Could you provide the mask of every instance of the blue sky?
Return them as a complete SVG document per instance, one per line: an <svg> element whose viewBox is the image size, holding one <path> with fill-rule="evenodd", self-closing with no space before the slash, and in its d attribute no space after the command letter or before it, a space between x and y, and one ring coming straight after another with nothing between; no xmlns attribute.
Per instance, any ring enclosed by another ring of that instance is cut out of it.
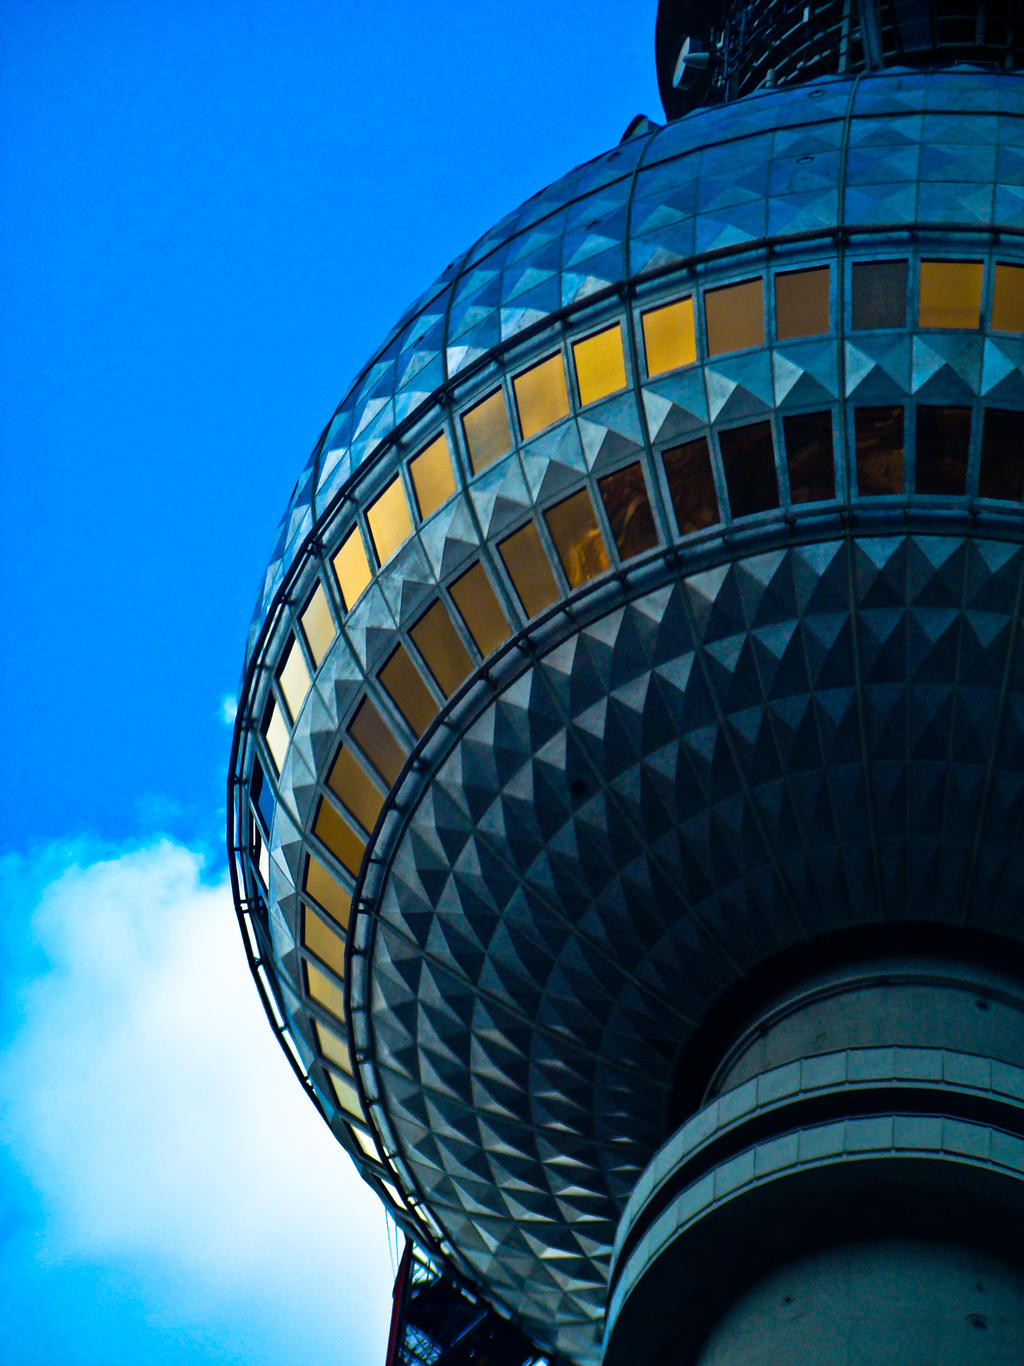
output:
<svg viewBox="0 0 1024 1366"><path fill-rule="evenodd" d="M229 713L257 582L294 479L351 378L409 301L472 239L538 188L617 141L634 113L659 114L652 57L655 0L517 0L517 4L215 0L211 3L8 0L0 12L4 80L0 92L0 284L5 302L0 437L4 763L0 873L0 1138L0 1320L11 1365L232 1362L382 1366L392 1271L384 1218L300 1093L265 1024L237 942L222 853Z"/></svg>

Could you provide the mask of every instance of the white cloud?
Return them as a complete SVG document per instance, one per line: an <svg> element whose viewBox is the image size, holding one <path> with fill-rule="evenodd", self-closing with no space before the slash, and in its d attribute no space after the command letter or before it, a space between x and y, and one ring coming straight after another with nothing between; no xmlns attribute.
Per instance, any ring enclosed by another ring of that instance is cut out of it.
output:
<svg viewBox="0 0 1024 1366"><path fill-rule="evenodd" d="M232 695L225 695L222 699L220 705L220 716L223 723L230 728L234 726L237 711L237 699Z"/></svg>
<svg viewBox="0 0 1024 1366"><path fill-rule="evenodd" d="M3 1128L14 1155L39 1190L49 1213L44 1247L51 1257L165 1266L208 1303L218 1297L258 1301L261 1312L318 1321L315 1335L346 1344L345 1362L378 1366L383 1359L390 1307L390 1267L383 1211L303 1094L270 1031L248 972L227 884L204 885L198 855L164 840L146 848L75 863L46 884L32 911L31 929L50 966L24 987L20 1028L0 1069L0 1083L10 1099ZM40 856L42 868L53 869L53 851Z"/></svg>

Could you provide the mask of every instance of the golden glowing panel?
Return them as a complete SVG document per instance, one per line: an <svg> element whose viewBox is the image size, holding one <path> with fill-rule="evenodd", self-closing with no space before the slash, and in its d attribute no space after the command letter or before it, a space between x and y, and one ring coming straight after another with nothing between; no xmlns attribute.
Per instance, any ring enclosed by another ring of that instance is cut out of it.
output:
<svg viewBox="0 0 1024 1366"><path fill-rule="evenodd" d="M456 488L446 437L442 434L411 461L409 467L420 518L425 519L455 493Z"/></svg>
<svg viewBox="0 0 1024 1366"><path fill-rule="evenodd" d="M500 388L462 415L462 423L473 472L477 474L511 450L512 442L504 396Z"/></svg>
<svg viewBox="0 0 1024 1366"><path fill-rule="evenodd" d="M763 346L765 338L763 283L761 277L705 292L704 302L709 354L715 355Z"/></svg>
<svg viewBox="0 0 1024 1366"><path fill-rule="evenodd" d="M334 1031L320 1023L317 1019L313 1022L319 1053L326 1059L345 1072L351 1074L352 1070L350 1055L346 1042Z"/></svg>
<svg viewBox="0 0 1024 1366"><path fill-rule="evenodd" d="M436 714L438 706L404 647L399 645L378 674L379 679L394 704L417 736L422 734Z"/></svg>
<svg viewBox="0 0 1024 1366"><path fill-rule="evenodd" d="M347 1113L359 1119L364 1119L357 1092L353 1084L334 1071L329 1070L328 1075L338 1106Z"/></svg>
<svg viewBox="0 0 1024 1366"><path fill-rule="evenodd" d="M344 961L345 949L344 940L332 930L308 908L304 906L302 914L304 946L328 966L339 977L344 976Z"/></svg>
<svg viewBox="0 0 1024 1366"><path fill-rule="evenodd" d="M507 640L510 634L510 628L484 569L479 562L452 584L450 592L458 610L481 654L486 656Z"/></svg>
<svg viewBox="0 0 1024 1366"><path fill-rule="evenodd" d="M571 588L575 588L611 568L609 556L598 524L589 492L585 489L581 489L546 512L545 517L567 579Z"/></svg>
<svg viewBox="0 0 1024 1366"><path fill-rule="evenodd" d="M647 372L651 377L694 363L697 359L693 303L691 296L644 313L642 319Z"/></svg>
<svg viewBox="0 0 1024 1366"><path fill-rule="evenodd" d="M342 988L312 963L305 963L307 995L324 1009L341 1021L345 1020L344 1007L344 994Z"/></svg>
<svg viewBox="0 0 1024 1366"><path fill-rule="evenodd" d="M997 262L995 269L994 291L991 324L992 330L1024 334L1024 267Z"/></svg>
<svg viewBox="0 0 1024 1366"><path fill-rule="evenodd" d="M615 325L572 345L573 357L581 404L587 405L626 387L626 379L622 340L621 325Z"/></svg>
<svg viewBox="0 0 1024 1366"><path fill-rule="evenodd" d="M350 895L320 860L310 854L307 861L304 889L343 930L347 929L351 903Z"/></svg>
<svg viewBox="0 0 1024 1366"><path fill-rule="evenodd" d="M389 786L394 783L405 761L407 752L393 734L372 702L367 698L362 701L348 727L348 732L363 751L373 766Z"/></svg>
<svg viewBox="0 0 1024 1366"><path fill-rule="evenodd" d="M921 262L920 271L919 327L977 329L980 325L983 264L979 262L937 260Z"/></svg>
<svg viewBox="0 0 1024 1366"><path fill-rule="evenodd" d="M383 565L412 534L412 520L400 476L396 476L383 492L371 505L367 513L367 520L379 564Z"/></svg>
<svg viewBox="0 0 1024 1366"><path fill-rule="evenodd" d="M411 635L416 646L445 696L449 697L471 672L472 664L468 653L443 603L438 600L412 628Z"/></svg>
<svg viewBox="0 0 1024 1366"><path fill-rule="evenodd" d="M327 651L335 636L336 630L323 586L318 585L300 618L303 633L316 667L319 668Z"/></svg>
<svg viewBox="0 0 1024 1366"><path fill-rule="evenodd" d="M658 541L643 474L640 463L633 463L599 480L600 493L611 528L620 559L626 560L652 547Z"/></svg>
<svg viewBox="0 0 1024 1366"><path fill-rule="evenodd" d="M829 331L830 321L829 298L830 276L829 267L824 267L776 274L775 281L776 337L780 340L825 334Z"/></svg>
<svg viewBox="0 0 1024 1366"><path fill-rule="evenodd" d="M333 565L345 607L349 610L371 581L371 571L358 527L354 527L344 541L333 559Z"/></svg>
<svg viewBox="0 0 1024 1366"><path fill-rule="evenodd" d="M263 733L276 769L279 773L283 765L290 737L289 730L278 703L274 701L265 719Z"/></svg>
<svg viewBox="0 0 1024 1366"><path fill-rule="evenodd" d="M327 780L327 785L346 809L367 831L372 831L385 799L350 749L341 748L338 753Z"/></svg>
<svg viewBox="0 0 1024 1366"><path fill-rule="evenodd" d="M343 866L354 876L358 874L365 848L365 842L329 802L321 800L313 828L313 833L334 855Z"/></svg>
<svg viewBox="0 0 1024 1366"><path fill-rule="evenodd" d="M535 524L531 521L499 545L500 554L527 615L532 617L556 601L560 596L558 587L544 550Z"/></svg>
<svg viewBox="0 0 1024 1366"><path fill-rule="evenodd" d="M557 353L514 378L513 385L523 438L527 439L568 415L570 410L562 354Z"/></svg>
<svg viewBox="0 0 1024 1366"><path fill-rule="evenodd" d="M293 637L277 676L292 722L296 718L310 686L311 681L307 665L297 641Z"/></svg>

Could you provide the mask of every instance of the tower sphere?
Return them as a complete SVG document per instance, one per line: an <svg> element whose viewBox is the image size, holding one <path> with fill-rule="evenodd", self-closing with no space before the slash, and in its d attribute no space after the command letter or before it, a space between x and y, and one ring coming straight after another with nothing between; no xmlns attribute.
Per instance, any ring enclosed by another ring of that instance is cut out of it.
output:
<svg viewBox="0 0 1024 1366"><path fill-rule="evenodd" d="M968 1167L975 1210L1019 1209L1024 1148L990 1138L1022 1127L1024 906L1024 83L1013 71L903 64L762 87L632 135L527 201L461 254L399 321L341 401L292 494L252 624L232 760L230 834L239 918L266 1008L310 1096L403 1227L548 1349L578 1362L628 1360L653 1293L652 1240L660 1236L692 1278L734 1238L747 1285L773 1261L746 1240L722 1172L753 1154L740 1185L781 1219L774 1191L836 1205L836 1240L877 1237L879 1190L904 1191L903 1235L934 1240L966 1238L956 1199ZM708 99L723 48L712 25L683 54L718 53L684 82ZM827 1122L848 1127L816 1167L796 1141ZM966 1152L924 1124L937 1113L974 1129ZM744 1094L758 1122L737 1139L722 1107ZM793 1142L766 1177L754 1160L767 1140ZM971 1234L993 1256L1013 1259L998 1228ZM796 1258L809 1248L806 1230L779 1242ZM853 1100L864 1071L875 1078L871 1104ZM768 1119L768 1077L788 1119ZM851 1160L852 1133L878 1161ZM922 1124L900 1149L899 1119Z"/></svg>

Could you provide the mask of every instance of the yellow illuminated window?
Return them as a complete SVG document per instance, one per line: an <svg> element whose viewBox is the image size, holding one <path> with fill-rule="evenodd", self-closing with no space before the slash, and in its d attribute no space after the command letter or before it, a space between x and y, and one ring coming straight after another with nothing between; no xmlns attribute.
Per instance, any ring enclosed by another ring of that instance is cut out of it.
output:
<svg viewBox="0 0 1024 1366"><path fill-rule="evenodd" d="M472 664L468 653L443 603L439 600L420 619L411 631L413 641L445 696L449 697L471 672Z"/></svg>
<svg viewBox="0 0 1024 1366"><path fill-rule="evenodd" d="M376 770L389 786L395 782L404 763L407 752L393 734L372 702L367 698L361 702L348 727L348 732L360 747Z"/></svg>
<svg viewBox="0 0 1024 1366"><path fill-rule="evenodd" d="M829 299L830 274L828 266L819 268L782 273L775 275L776 338L782 340L828 333L830 324Z"/></svg>
<svg viewBox="0 0 1024 1366"><path fill-rule="evenodd" d="M371 505L367 514L367 520L378 561L382 566L412 534L412 520L400 476L396 476L377 499Z"/></svg>
<svg viewBox="0 0 1024 1366"><path fill-rule="evenodd" d="M511 450L512 442L504 396L500 388L462 415L462 424L473 471L477 474Z"/></svg>
<svg viewBox="0 0 1024 1366"><path fill-rule="evenodd" d="M545 515L549 530L555 543L564 572L571 588L575 588L609 569L610 565L608 553L598 525L592 501L587 489L581 489L549 510Z"/></svg>
<svg viewBox="0 0 1024 1366"><path fill-rule="evenodd" d="M336 629L323 586L318 584L300 618L303 633L316 667L319 667L336 633Z"/></svg>
<svg viewBox="0 0 1024 1366"><path fill-rule="evenodd" d="M349 610L370 582L372 576L360 533L358 527L354 527L345 539L333 560L333 565L345 607Z"/></svg>
<svg viewBox="0 0 1024 1366"><path fill-rule="evenodd" d="M378 674L379 679L394 704L417 736L421 735L436 714L438 706L404 647L399 645Z"/></svg>
<svg viewBox="0 0 1024 1366"><path fill-rule="evenodd" d="M412 459L409 466L420 518L425 519L455 493L455 481L445 435L441 434L419 454Z"/></svg>
<svg viewBox="0 0 1024 1366"><path fill-rule="evenodd" d="M278 671L278 681L293 723L308 691L311 681L307 665L297 641L293 638L287 650L282 664Z"/></svg>
<svg viewBox="0 0 1024 1366"><path fill-rule="evenodd" d="M280 705L274 700L264 718L263 733L276 769L279 773L283 765L289 742L289 730L282 714Z"/></svg>
<svg viewBox="0 0 1024 1366"><path fill-rule="evenodd" d="M350 1081L346 1081L340 1074L333 1071L327 1071L338 1106L350 1115L362 1119L363 1115L356 1089Z"/></svg>
<svg viewBox="0 0 1024 1366"><path fill-rule="evenodd" d="M345 868L354 876L358 875L366 844L329 802L321 800L313 828L313 833L334 855Z"/></svg>
<svg viewBox="0 0 1024 1366"><path fill-rule="evenodd" d="M921 262L920 271L919 322L920 327L978 329L980 322L983 264L979 262L935 260Z"/></svg>
<svg viewBox="0 0 1024 1366"><path fill-rule="evenodd" d="M620 559L626 560L650 548L656 543L657 537L642 469L639 463L634 463L606 476L599 481L600 493L611 528Z"/></svg>
<svg viewBox="0 0 1024 1366"><path fill-rule="evenodd" d="M674 369L693 364L696 360L696 342L694 321L693 298L687 297L671 304L645 312L642 317L647 373L652 377Z"/></svg>
<svg viewBox="0 0 1024 1366"><path fill-rule="evenodd" d="M344 976L344 961L345 949L344 940L332 930L307 907L303 907L303 945L328 966L339 977Z"/></svg>
<svg viewBox="0 0 1024 1366"><path fill-rule="evenodd" d="M318 1020L313 1021L319 1051L322 1056L345 1072L351 1074L352 1070L351 1061L347 1045L340 1035L323 1025Z"/></svg>
<svg viewBox="0 0 1024 1366"><path fill-rule="evenodd" d="M761 346L765 339L763 291L762 279L758 278L708 291L703 295L707 326L709 355L716 355Z"/></svg>
<svg viewBox="0 0 1024 1366"><path fill-rule="evenodd" d="M481 654L486 656L507 640L510 634L510 629L493 589L482 565L478 562L451 585L450 592L458 610Z"/></svg>
<svg viewBox="0 0 1024 1366"><path fill-rule="evenodd" d="M1017 333L1024 333L1024 267L997 262L995 269L994 292L991 325L993 330Z"/></svg>
<svg viewBox="0 0 1024 1366"><path fill-rule="evenodd" d="M527 439L569 414L569 403L562 356L557 353L515 377L513 384L523 438Z"/></svg>
<svg viewBox="0 0 1024 1366"><path fill-rule="evenodd" d="M342 988L312 963L306 962L305 968L307 993L309 997L342 1022L345 1018L344 1007L344 994Z"/></svg>
<svg viewBox="0 0 1024 1366"><path fill-rule="evenodd" d="M526 613L531 617L542 611L558 599L559 591L551 568L541 543L537 529L532 520L499 545L500 554Z"/></svg>
<svg viewBox="0 0 1024 1366"><path fill-rule="evenodd" d="M581 404L587 405L626 387L626 377L620 324L615 325L572 345L573 357Z"/></svg>
<svg viewBox="0 0 1024 1366"><path fill-rule="evenodd" d="M343 930L347 929L351 903L350 895L320 860L310 855L307 860L304 889Z"/></svg>
<svg viewBox="0 0 1024 1366"><path fill-rule="evenodd" d="M326 783L344 806L360 823L366 830L373 830L383 802L383 796L350 750L342 748L338 753Z"/></svg>

